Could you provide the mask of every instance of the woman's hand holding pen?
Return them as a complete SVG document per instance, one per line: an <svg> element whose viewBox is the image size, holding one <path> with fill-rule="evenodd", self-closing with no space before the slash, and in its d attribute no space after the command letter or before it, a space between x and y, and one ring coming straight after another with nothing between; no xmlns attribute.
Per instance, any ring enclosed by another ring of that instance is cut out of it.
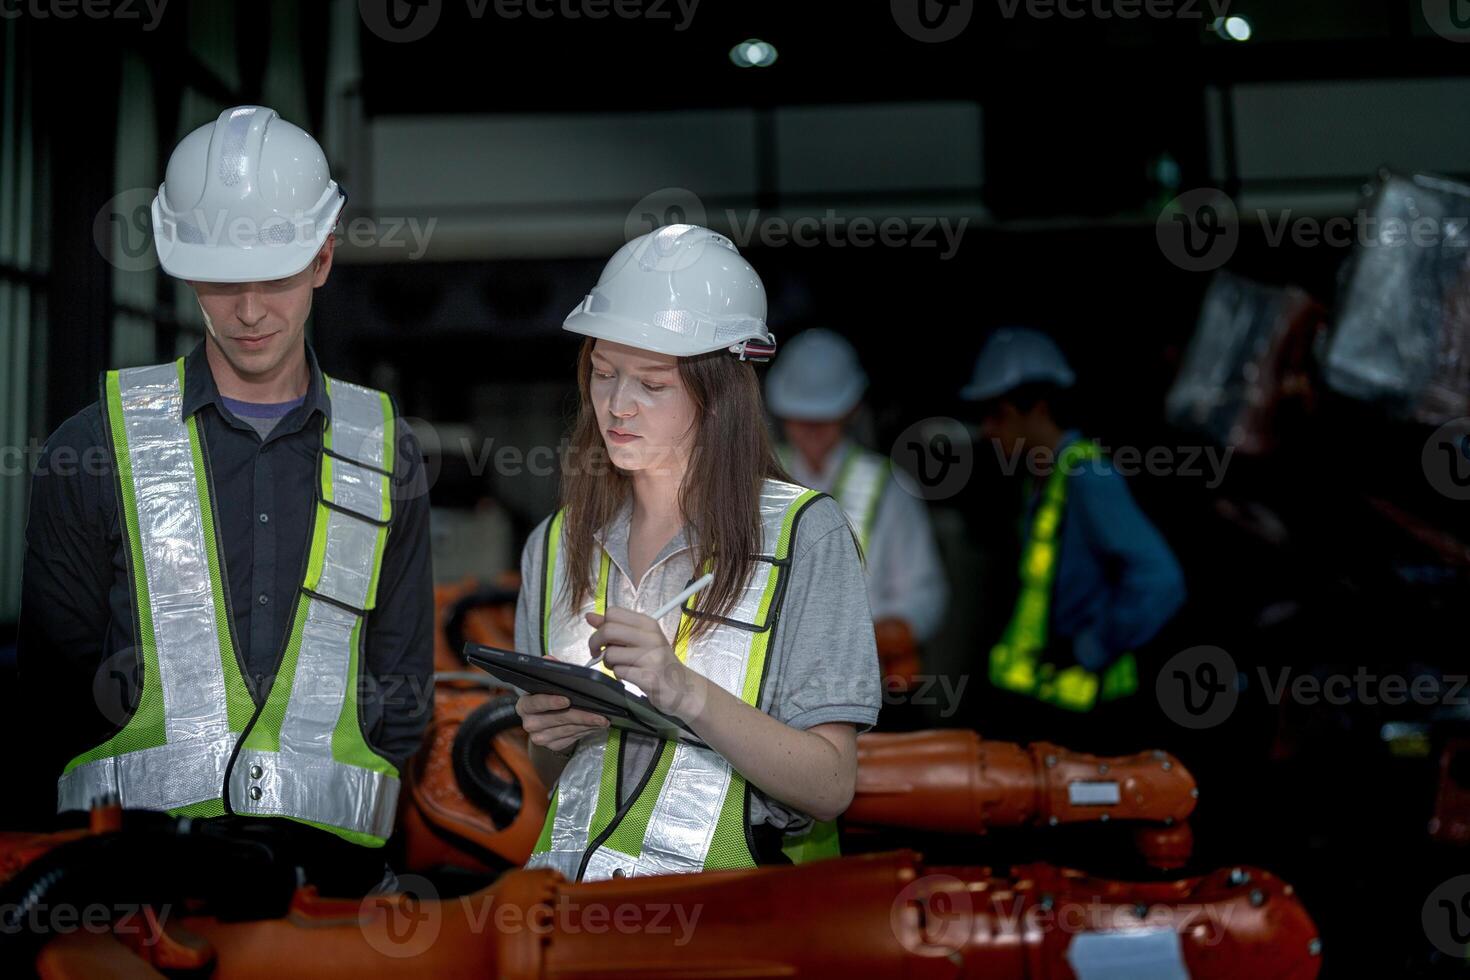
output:
<svg viewBox="0 0 1470 980"><path fill-rule="evenodd" d="M596 629L589 639L589 650L594 657L602 650L602 660L618 678L637 686L658 710L689 723L698 716L705 701L705 679L678 659L657 621L649 616L620 607L610 606L605 615L588 613L585 620Z"/></svg>

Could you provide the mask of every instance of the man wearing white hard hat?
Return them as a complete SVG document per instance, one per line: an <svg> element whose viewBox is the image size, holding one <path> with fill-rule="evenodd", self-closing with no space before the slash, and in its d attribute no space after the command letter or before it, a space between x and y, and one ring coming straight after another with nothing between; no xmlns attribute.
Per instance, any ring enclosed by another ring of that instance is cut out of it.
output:
<svg viewBox="0 0 1470 980"><path fill-rule="evenodd" d="M702 744L623 730L555 695L528 694L517 701L536 767L555 795L528 866L554 868L573 881L798 862L836 853L835 819L850 803L856 786L856 734L876 722L881 696L871 620L856 543L838 504L824 494L786 482L769 440L753 362L769 360L775 351L761 279L728 238L696 225L669 225L627 243L611 258L596 285L563 324L584 338L575 370L581 404L563 466L560 508L532 533L521 555L523 583L515 630L518 650L599 668L641 691L663 712L679 720Z"/></svg>
<svg viewBox="0 0 1470 980"><path fill-rule="evenodd" d="M891 475L889 460L858 445L846 432L868 388L868 378L851 343L833 331L814 327L790 341L766 379L767 408L781 423L786 440L778 452L795 482L830 493L840 503L858 535L866 559L867 585L885 677L911 678L919 669L915 647L930 640L940 629L947 605L948 586L924 502L902 490Z"/></svg>
<svg viewBox="0 0 1470 980"><path fill-rule="evenodd" d="M1097 444L1065 424L1066 397L1076 377L1057 345L1047 335L1025 327L1003 327L988 337L961 398L978 404L984 432L1008 459L1053 459L1045 472L1027 473L1019 592L1013 616L989 656L988 676L995 687L1049 707L1028 713L1032 719L1045 719L1049 708L1059 724L1136 693L1139 685L1135 651L1155 637L1181 606L1185 597L1183 574L1167 543L1135 503L1122 476L1112 469ZM1057 735L1040 720L1041 730L1007 735Z"/></svg>
<svg viewBox="0 0 1470 980"><path fill-rule="evenodd" d="M21 658L22 680L58 706L58 812L84 811L100 799L181 816L231 821L238 830L288 841L324 890L365 891L385 877L380 848L393 830L401 767L417 747L431 705L432 595L426 498L418 446L386 393L323 374L304 335L314 293L331 272L335 225L345 201L315 140L267 107L239 105L186 136L173 153L152 208L155 245L163 271L192 285L207 335L188 355L167 363L104 372L99 399L65 422L47 442L46 458L73 451L98 462L80 473L42 465L33 486L23 587ZM115 678L129 679L119 702Z"/></svg>

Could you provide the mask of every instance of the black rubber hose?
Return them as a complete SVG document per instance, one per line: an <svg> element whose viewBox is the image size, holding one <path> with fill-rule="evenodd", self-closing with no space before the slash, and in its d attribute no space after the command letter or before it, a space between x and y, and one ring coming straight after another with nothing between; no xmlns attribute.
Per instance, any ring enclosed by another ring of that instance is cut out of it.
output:
<svg viewBox="0 0 1470 980"><path fill-rule="evenodd" d="M487 587L462 597L451 606L445 618L444 629L445 636L449 649L462 659L466 641L464 623L468 613L479 608L516 604L519 594L517 590L498 587Z"/></svg>
<svg viewBox="0 0 1470 980"><path fill-rule="evenodd" d="M47 942L71 930L97 927L90 911L101 908L107 919L136 930L143 929L142 905L153 906L165 918L181 912L187 899L226 919L276 918L286 913L295 883L293 869L265 845L200 833L202 821L190 826L160 813L128 812L121 831L81 838L61 845L28 864L0 886L0 976L34 976L34 957Z"/></svg>
<svg viewBox="0 0 1470 980"><path fill-rule="evenodd" d="M460 725L453 744L451 754L454 775L461 792L473 803L488 814L497 828L507 828L520 812L522 804L522 791L519 781L513 776L507 781L489 769L485 762L495 734L520 726L520 718L515 709L517 695L506 695L489 700L470 713Z"/></svg>

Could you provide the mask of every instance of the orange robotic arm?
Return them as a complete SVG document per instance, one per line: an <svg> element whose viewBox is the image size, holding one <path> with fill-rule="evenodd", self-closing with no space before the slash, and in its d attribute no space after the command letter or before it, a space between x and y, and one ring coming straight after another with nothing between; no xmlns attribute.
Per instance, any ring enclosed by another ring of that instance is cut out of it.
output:
<svg viewBox="0 0 1470 980"><path fill-rule="evenodd" d="M1267 872L1239 868L1172 882L1144 884L1101 880L1046 866L1027 866L1004 878L983 868L923 866L913 852L893 852L790 867L569 883L550 870L511 871L489 888L460 898L397 894L350 901L322 899L309 889L298 890L288 915L267 921L227 922L199 914L176 914L150 942L125 945L106 936L70 933L45 945L35 962L41 976L58 980L96 975L156 976L153 965L211 969L213 977L278 980L284 964L310 963L313 980L360 980L364 977L511 978L653 978L744 977L985 978L989 980L1071 980L1126 963L1132 976L1186 976L1199 980L1310 980L1318 974L1321 950L1316 928L1290 887Z"/></svg>
<svg viewBox="0 0 1470 980"><path fill-rule="evenodd" d="M938 730L899 734L869 733L858 738L859 765L856 795L843 820L853 826L884 826L959 833L984 833L988 828L1117 820L1144 821L1170 825L1189 816L1199 795L1192 776L1175 758L1159 750L1126 757L1103 758L1074 752L1048 743L1019 744L982 740L974 731Z"/></svg>
<svg viewBox="0 0 1470 980"><path fill-rule="evenodd" d="M1144 823L1136 835L1141 852L1158 868L1179 868L1189 856L1192 840L1185 819L1193 811L1198 793L1192 775L1175 759L1162 751L1117 758L1092 757L1042 742L1028 746L983 740L971 730L939 730L899 734L867 733L858 738L859 763L856 796L842 819L846 829L897 828L974 835L995 828L1118 820ZM513 821L498 824L463 796L450 761L457 726L473 702L443 692L425 749L413 762L405 784L411 802L404 816L410 868L426 869L439 864L467 864L444 839L463 839L468 853L481 855L470 866L487 871L496 859L512 864L523 864L541 827L547 807L546 794L528 761L518 729L496 734L488 766L513 773L521 785L520 811Z"/></svg>
<svg viewBox="0 0 1470 980"><path fill-rule="evenodd" d="M936 730L910 733L868 733L858 738L859 762L856 796L843 818L844 828L855 829L887 827L950 833L981 834L993 827L1035 826L1118 820L1142 823L1134 831L1135 844L1148 863L1161 869L1178 869L1188 861L1194 840L1186 820L1196 805L1198 791L1192 776L1176 759L1161 750L1110 759L1073 752L1048 743L1019 744L982 740L974 731Z"/></svg>

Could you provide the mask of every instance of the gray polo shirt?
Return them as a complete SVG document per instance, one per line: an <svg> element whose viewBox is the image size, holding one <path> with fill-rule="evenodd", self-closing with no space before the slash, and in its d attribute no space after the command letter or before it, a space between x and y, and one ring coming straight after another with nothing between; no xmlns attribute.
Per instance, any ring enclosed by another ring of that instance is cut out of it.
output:
<svg viewBox="0 0 1470 980"><path fill-rule="evenodd" d="M881 700L881 681L864 574L846 517L834 501L825 497L808 506L797 525L784 604L768 652L767 674L760 700L761 709L791 727L804 730L823 723L848 722L862 732L876 723ZM693 578L693 559L686 528L674 536L635 586L628 574L628 541L632 506L630 500L598 537L611 557L608 602L647 614L678 593ZM516 618L516 646L519 651L541 653L540 597L547 517L530 536L521 556L522 583ZM652 764L660 742L651 736L625 733L624 766L619 788L619 806L630 796L641 774ZM790 832L804 830L812 818L770 798L752 785L751 819L754 824L769 823ZM676 610L660 621L666 637L673 637L681 614Z"/></svg>

